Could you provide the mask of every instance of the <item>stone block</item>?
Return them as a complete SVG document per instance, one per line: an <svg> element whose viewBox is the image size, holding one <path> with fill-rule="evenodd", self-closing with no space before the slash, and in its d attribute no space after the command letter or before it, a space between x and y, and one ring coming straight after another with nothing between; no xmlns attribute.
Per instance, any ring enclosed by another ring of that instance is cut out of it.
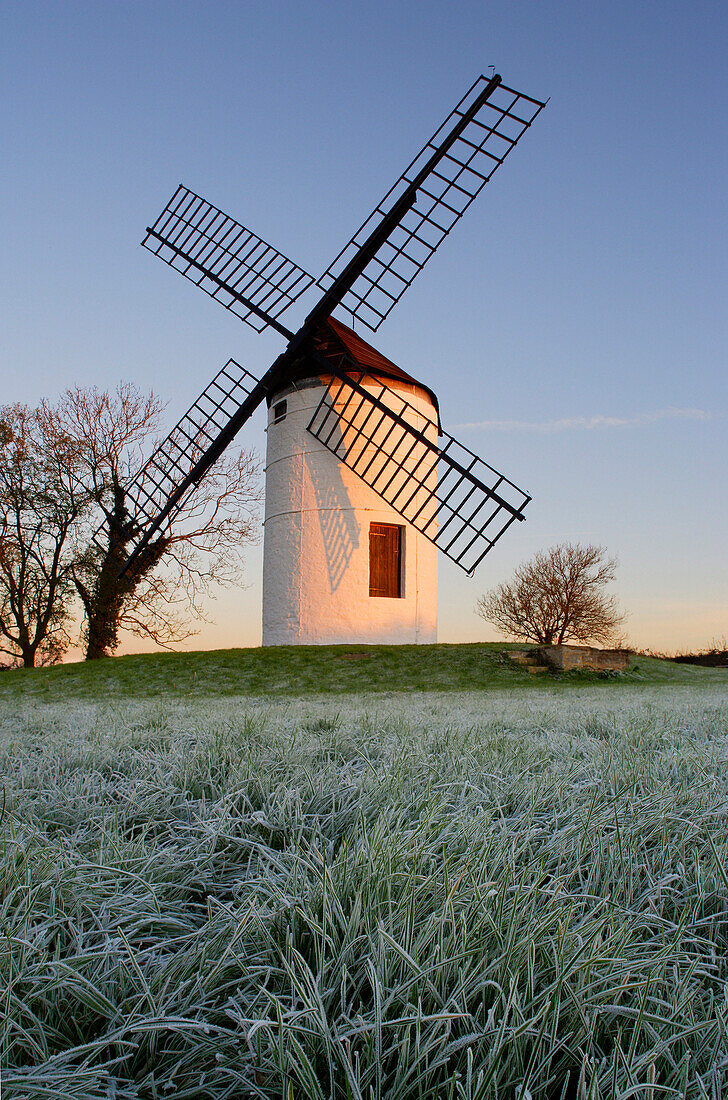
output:
<svg viewBox="0 0 728 1100"><path fill-rule="evenodd" d="M540 658L553 668L564 671L577 668L597 670L609 670L624 671L628 668L630 655L629 651L620 649L600 649L595 647L570 645L540 646L537 651Z"/></svg>

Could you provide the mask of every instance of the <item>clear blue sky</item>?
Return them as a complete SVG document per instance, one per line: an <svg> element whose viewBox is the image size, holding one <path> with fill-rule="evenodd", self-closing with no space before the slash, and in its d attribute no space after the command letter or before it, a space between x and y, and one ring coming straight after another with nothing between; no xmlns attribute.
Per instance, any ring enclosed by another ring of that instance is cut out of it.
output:
<svg viewBox="0 0 728 1100"><path fill-rule="evenodd" d="M723 3L367 2L92 2L4 3L0 50L4 106L0 182L2 403L56 395L71 384L109 386L126 377L168 400L170 426L231 354L259 376L283 346L275 335L257 335L141 248L138 242L179 181L209 198L316 275L323 270L476 76L493 64L508 84L551 103L371 342L438 392L445 427L534 495L526 523L508 533L469 580L441 557L441 640L492 637L473 613L474 599L534 551L560 540L597 540L620 558L618 591L633 642L665 648L700 644L728 631L726 378L728 11ZM259 641L261 546L250 552L249 587L212 605L213 622L194 643L206 647ZM247 430L244 442L264 448L261 416Z"/></svg>

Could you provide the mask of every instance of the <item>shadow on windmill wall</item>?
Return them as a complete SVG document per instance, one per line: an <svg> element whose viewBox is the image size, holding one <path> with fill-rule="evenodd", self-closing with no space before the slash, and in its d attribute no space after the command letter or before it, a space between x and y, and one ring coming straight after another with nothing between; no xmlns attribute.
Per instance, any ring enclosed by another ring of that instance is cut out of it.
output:
<svg viewBox="0 0 728 1100"><path fill-rule="evenodd" d="M355 518L352 503L341 475L341 468L338 462L326 452L315 451L307 453L306 458L317 505L331 591L335 592L339 586L353 554L359 545L360 528Z"/></svg>

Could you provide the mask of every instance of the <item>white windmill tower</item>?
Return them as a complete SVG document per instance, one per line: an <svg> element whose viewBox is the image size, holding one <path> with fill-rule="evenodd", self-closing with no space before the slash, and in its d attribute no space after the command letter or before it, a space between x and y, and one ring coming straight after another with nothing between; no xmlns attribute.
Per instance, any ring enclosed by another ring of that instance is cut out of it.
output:
<svg viewBox="0 0 728 1100"><path fill-rule="evenodd" d="M372 412L368 397L384 395L393 412L404 414L410 427L426 433L430 445L437 447L439 424L436 395L387 360L341 323L330 318L318 343L320 360L345 359L348 381L340 386L316 361L305 364L270 395L267 439L263 583L263 644L303 644L349 642L434 643L437 631L437 547L354 470L369 467L369 482L392 483L392 490L406 489L418 472L426 471L431 482L423 492L414 491L411 512L424 505L429 519L434 516L432 492L437 478L430 448L408 436L384 441L391 422ZM333 450L345 450L354 469L344 464ZM350 388L355 381L368 393L366 399Z"/></svg>
<svg viewBox="0 0 728 1100"><path fill-rule="evenodd" d="M441 429L435 393L393 364L332 314L339 309L374 332L545 104L507 87L497 76L479 77L317 283L324 293L295 333L280 323L279 315L315 283L312 277L250 231L181 184L142 243L257 330L270 326L287 339L287 347L259 381L230 359L127 488L128 524L113 533L123 572L133 572L166 534L181 504L264 399L269 409L266 478L263 596L263 643L428 642L436 640L437 548L470 573L511 523L522 518L529 496Z"/></svg>

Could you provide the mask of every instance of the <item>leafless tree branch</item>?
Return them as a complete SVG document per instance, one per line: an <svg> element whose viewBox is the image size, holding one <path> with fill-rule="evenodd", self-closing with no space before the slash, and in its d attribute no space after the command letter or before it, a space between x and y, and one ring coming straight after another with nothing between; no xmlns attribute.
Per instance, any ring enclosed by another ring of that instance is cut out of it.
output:
<svg viewBox="0 0 728 1100"><path fill-rule="evenodd" d="M538 554L517 568L511 581L498 586L477 600L476 612L504 635L541 644L561 644L570 640L608 644L613 642L626 617L619 609L615 597L605 592L605 587L615 579L617 560L607 556L604 547L564 543Z"/></svg>
<svg viewBox="0 0 728 1100"><path fill-rule="evenodd" d="M203 598L216 586L240 583L246 546L257 537L260 498L258 458L250 452L226 452L188 498L172 524L160 534L134 572L119 579L119 570L127 553L121 534L129 517L125 488L154 446L162 412L161 402L152 394L144 395L132 385L124 382L112 393L91 389L69 389L56 405L44 402L40 411L46 433L53 438L63 439L76 457L74 473L79 486L95 505L84 514L84 548L73 564L72 580L84 610L83 638L89 659L115 652L123 632L147 638L166 648L194 634L194 622L203 618ZM91 542L92 533L105 521L102 550Z"/></svg>

